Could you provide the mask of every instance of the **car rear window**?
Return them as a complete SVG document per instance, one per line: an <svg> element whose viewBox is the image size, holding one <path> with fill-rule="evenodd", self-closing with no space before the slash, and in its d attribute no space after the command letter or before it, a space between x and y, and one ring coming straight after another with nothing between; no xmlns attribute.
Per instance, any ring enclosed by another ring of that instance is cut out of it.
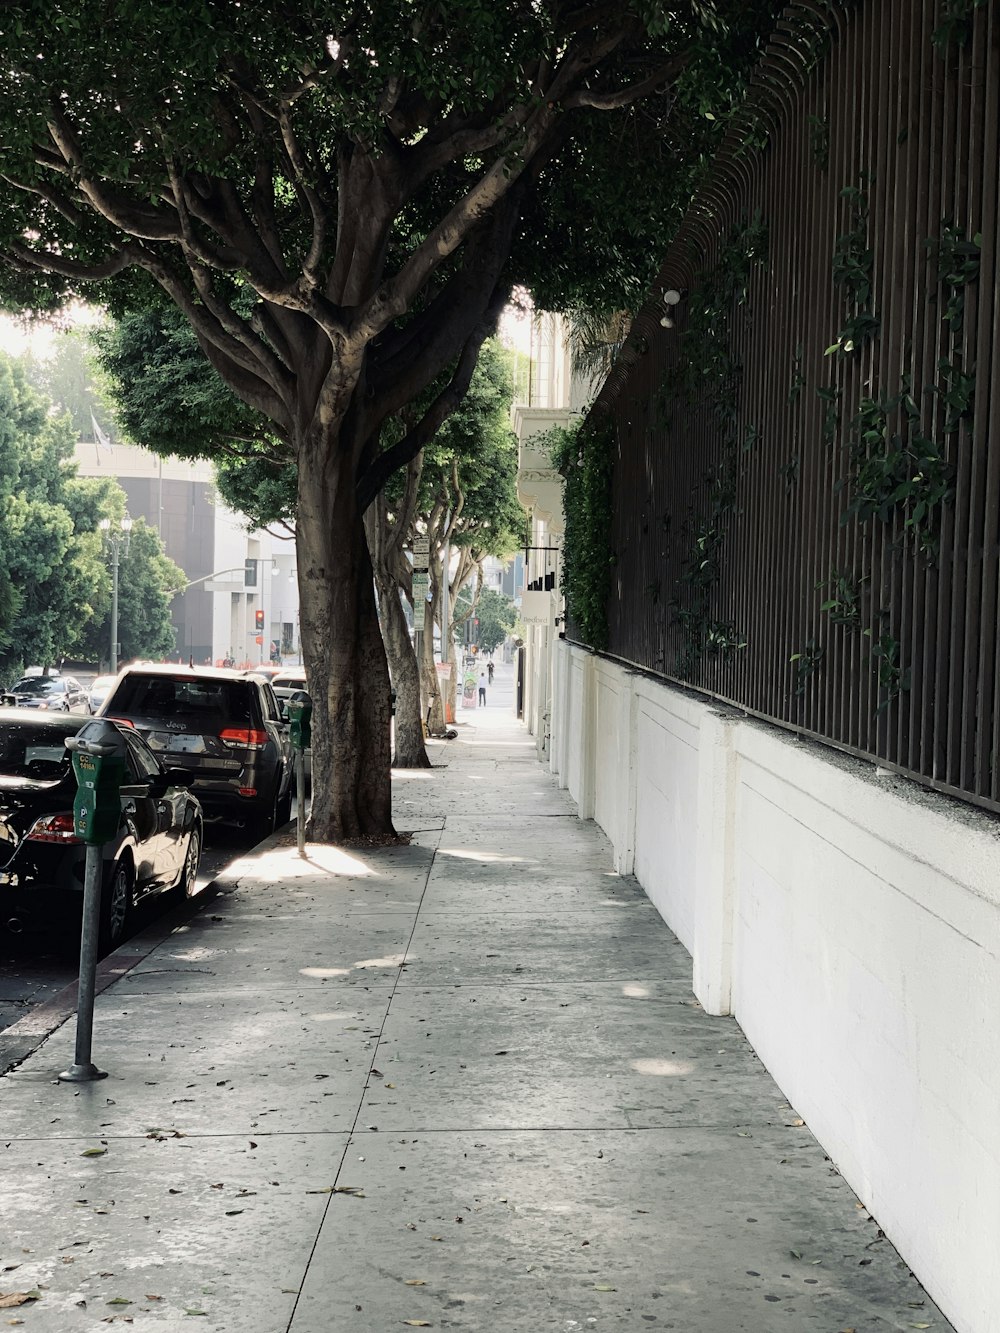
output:
<svg viewBox="0 0 1000 1333"><path fill-rule="evenodd" d="M253 723L250 691L243 682L190 677L144 676L140 674L129 674L120 681L106 708L111 717L119 713L132 717L160 720L176 719L196 731L203 726L206 731L216 731L221 726Z"/></svg>
<svg viewBox="0 0 1000 1333"><path fill-rule="evenodd" d="M65 683L60 679L30 677L19 681L14 687L14 692L31 696L46 696L65 692Z"/></svg>
<svg viewBox="0 0 1000 1333"><path fill-rule="evenodd" d="M46 727L31 728L20 726L0 725L0 775L5 777L26 778L37 780L57 780L67 775L72 761L64 743L65 733Z"/></svg>

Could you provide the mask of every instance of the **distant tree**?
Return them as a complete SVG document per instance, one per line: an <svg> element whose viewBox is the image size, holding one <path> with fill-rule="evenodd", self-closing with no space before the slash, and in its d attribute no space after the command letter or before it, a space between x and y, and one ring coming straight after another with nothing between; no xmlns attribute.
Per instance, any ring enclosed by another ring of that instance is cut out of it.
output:
<svg viewBox="0 0 1000 1333"><path fill-rule="evenodd" d="M443 565L446 549L455 555L450 571L451 624L461 625L463 612L457 609L457 594L488 555L505 556L524 540L525 514L516 495L517 443L509 424L512 389L510 355L494 339L485 342L467 393L402 479L394 478L376 502L368 531L377 580L392 576L413 603L405 554L418 532L429 544L429 599L413 607L415 628L423 630L422 648L423 710L429 709L431 730L440 730L444 724L444 699L439 688L433 653L434 633L441 630ZM385 561L385 545L395 548L395 576ZM453 660L448 693L454 694L458 666ZM452 641L445 648L453 654Z"/></svg>
<svg viewBox="0 0 1000 1333"><path fill-rule="evenodd" d="M30 353L21 359L27 376L32 386L49 399L58 413L69 415L77 438L93 439L93 418L112 439L117 433L116 423L95 375L95 357L89 331L83 328L64 329L55 337L50 355L42 357Z"/></svg>
<svg viewBox="0 0 1000 1333"><path fill-rule="evenodd" d="M125 514L126 494L113 478L79 478L74 459L76 431L69 414L54 415L51 403L31 386L22 363L0 355L0 665L7 674L25 664L52 666L67 657L101 658L109 653L111 578L103 553L99 522L104 517L116 523ZM120 565L119 634L126 655L156 656L173 646L168 593L183 582L183 572L163 555L159 537L138 521L133 531L129 558Z"/></svg>
<svg viewBox="0 0 1000 1333"><path fill-rule="evenodd" d="M75 433L69 416L51 416L49 403L29 385L22 366L10 358L0 355L0 653L8 666L23 663L50 665L74 653L105 594L106 578L100 558L100 538L90 520L96 506L107 493L109 483L77 479L73 460Z"/></svg>
<svg viewBox="0 0 1000 1333"><path fill-rule="evenodd" d="M489 654L501 646L516 623L517 613L513 600L492 588L485 588L480 592L474 613L478 619L477 638L480 651Z"/></svg>

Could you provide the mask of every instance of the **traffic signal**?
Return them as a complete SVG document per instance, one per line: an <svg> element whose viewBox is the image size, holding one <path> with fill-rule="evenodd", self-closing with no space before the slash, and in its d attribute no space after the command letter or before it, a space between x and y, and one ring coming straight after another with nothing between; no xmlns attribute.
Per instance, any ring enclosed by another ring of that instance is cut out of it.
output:
<svg viewBox="0 0 1000 1333"><path fill-rule="evenodd" d="M264 611L261 607L255 610L255 627L258 632L262 631L264 627Z"/></svg>

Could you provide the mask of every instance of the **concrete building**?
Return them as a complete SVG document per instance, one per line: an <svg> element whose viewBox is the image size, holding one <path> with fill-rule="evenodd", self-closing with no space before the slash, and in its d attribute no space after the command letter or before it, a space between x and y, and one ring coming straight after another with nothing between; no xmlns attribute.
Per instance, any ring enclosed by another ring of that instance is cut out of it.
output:
<svg viewBox="0 0 1000 1333"><path fill-rule="evenodd" d="M187 586L176 594L171 607L177 659L203 664L229 660L242 665L255 664L276 653L284 660L300 661L298 606L294 541L267 530L248 530L244 517L228 508L218 496L211 464L201 460L164 459L140 447L121 444L103 448L91 441L80 441L75 452L80 476L114 476L127 495L129 512L159 532L167 555L184 570ZM257 629L257 612L263 612L264 632Z"/></svg>

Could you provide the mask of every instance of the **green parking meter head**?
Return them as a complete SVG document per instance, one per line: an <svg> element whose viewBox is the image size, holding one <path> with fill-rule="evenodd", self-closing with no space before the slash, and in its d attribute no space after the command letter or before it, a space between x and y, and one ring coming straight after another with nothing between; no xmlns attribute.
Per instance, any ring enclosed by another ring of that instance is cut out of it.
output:
<svg viewBox="0 0 1000 1333"><path fill-rule="evenodd" d="M311 745L311 721L312 705L305 696L291 698L286 706L286 712L290 725L290 740L293 748L304 751Z"/></svg>
<svg viewBox="0 0 1000 1333"><path fill-rule="evenodd" d="M74 802L74 832L86 844L102 845L114 837L118 829L121 816L120 790L125 774L126 742L119 728L105 719L95 719L86 724L76 736L66 737L65 745L71 752L73 768L77 783L77 792Z"/></svg>

